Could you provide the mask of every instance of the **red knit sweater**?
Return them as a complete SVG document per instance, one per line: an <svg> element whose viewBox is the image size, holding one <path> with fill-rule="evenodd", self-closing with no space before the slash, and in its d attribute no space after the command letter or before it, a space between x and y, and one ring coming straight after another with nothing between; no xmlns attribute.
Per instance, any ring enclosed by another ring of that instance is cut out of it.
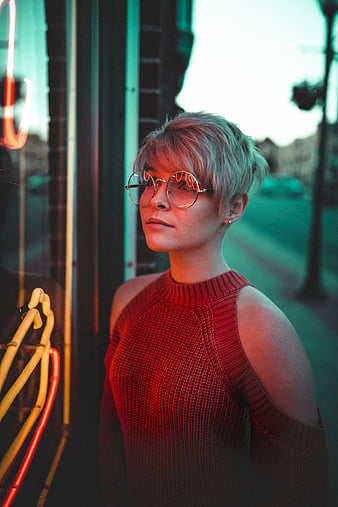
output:
<svg viewBox="0 0 338 507"><path fill-rule="evenodd" d="M221 506L318 507L326 505L327 478L327 449L324 429L297 422L278 410L270 400L250 365L240 342L236 318L236 302L239 291L249 282L234 270L216 278L196 284L176 284L167 272L149 285L128 304L117 321L105 358L106 376L102 401L100 435L101 476L107 504L115 507L119 505L157 507L214 507Z"/></svg>

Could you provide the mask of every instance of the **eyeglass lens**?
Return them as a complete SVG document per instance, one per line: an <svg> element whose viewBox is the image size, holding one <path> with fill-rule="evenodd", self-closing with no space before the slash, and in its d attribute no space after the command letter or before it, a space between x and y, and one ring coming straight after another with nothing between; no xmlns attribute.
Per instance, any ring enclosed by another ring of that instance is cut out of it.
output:
<svg viewBox="0 0 338 507"><path fill-rule="evenodd" d="M185 171L177 171L170 176L166 184L167 195L171 203L177 207L189 207L196 201L199 188L198 182L194 175ZM128 184L128 189L130 197L133 202L142 206L147 206L160 186L166 183L165 182L152 177L150 173L146 171L137 171L130 176Z"/></svg>

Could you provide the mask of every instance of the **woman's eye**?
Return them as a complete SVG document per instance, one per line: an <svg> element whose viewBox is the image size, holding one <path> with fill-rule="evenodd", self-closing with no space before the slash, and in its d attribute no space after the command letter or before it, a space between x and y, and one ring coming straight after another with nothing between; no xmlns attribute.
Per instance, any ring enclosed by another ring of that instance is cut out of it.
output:
<svg viewBox="0 0 338 507"><path fill-rule="evenodd" d="M189 190L191 189L187 186L187 182L183 181L182 181L177 184L177 188L180 190Z"/></svg>

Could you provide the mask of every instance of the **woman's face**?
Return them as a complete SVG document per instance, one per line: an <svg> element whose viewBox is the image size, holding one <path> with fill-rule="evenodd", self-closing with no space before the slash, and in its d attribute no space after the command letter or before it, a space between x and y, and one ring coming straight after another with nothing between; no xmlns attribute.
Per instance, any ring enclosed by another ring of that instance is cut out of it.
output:
<svg viewBox="0 0 338 507"><path fill-rule="evenodd" d="M180 209L171 204L166 193L166 184L161 182L157 191L148 204L140 207L140 213L142 224L148 247L153 250L159 252L192 251L198 249L202 252L206 248L221 246L226 227L224 217L220 216L218 207L214 201L212 194L200 193L195 203L190 208ZM153 177L167 180L174 171L156 167L150 171Z"/></svg>

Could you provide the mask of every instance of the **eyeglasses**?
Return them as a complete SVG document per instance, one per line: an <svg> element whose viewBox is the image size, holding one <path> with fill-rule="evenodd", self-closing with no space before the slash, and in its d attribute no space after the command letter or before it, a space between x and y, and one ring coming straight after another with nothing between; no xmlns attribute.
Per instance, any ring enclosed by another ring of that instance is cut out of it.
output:
<svg viewBox="0 0 338 507"><path fill-rule="evenodd" d="M214 190L201 188L200 184L195 176L191 173L187 171L176 171L167 180L160 178L154 178L149 171L145 170L135 171L129 178L128 183L125 188L128 190L129 196L132 202L142 207L147 206L155 195L160 186L161 182L166 183L166 195L171 204L178 208L182 209L191 207L196 201L200 193L212 192Z"/></svg>

